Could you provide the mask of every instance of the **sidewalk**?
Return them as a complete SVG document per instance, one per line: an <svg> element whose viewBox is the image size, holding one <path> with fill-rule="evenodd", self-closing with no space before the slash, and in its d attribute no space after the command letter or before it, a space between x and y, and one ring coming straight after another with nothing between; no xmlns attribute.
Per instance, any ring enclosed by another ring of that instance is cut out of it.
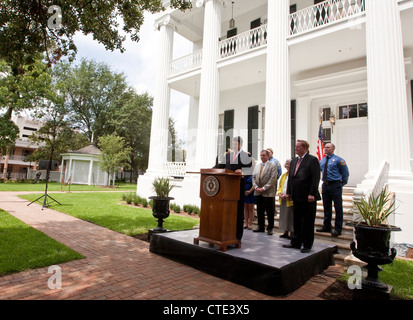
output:
<svg viewBox="0 0 413 320"><path fill-rule="evenodd" d="M149 252L149 244L136 239L50 209L43 209L36 202L27 207L28 201L17 197L25 192L0 192L0 208L8 212L19 219L69 247L86 257L85 259L60 264L62 272L62 289L48 289L48 280L52 275L46 267L0 277L0 299L20 299L61 300L66 299L75 300L82 299L91 300L100 299L123 300L139 299L162 300L308 300L319 299L317 296L335 281L341 270L341 266L332 266L325 272L327 276L315 276L299 289L287 297L272 297L207 274Z"/></svg>

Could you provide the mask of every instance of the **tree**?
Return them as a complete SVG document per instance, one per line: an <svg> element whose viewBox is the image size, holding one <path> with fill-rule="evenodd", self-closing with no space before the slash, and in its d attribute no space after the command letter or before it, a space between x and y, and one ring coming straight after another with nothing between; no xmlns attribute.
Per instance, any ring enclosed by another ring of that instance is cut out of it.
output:
<svg viewBox="0 0 413 320"><path fill-rule="evenodd" d="M75 33L92 34L94 39L103 44L107 50L124 50L122 45L126 38L118 32L119 20L123 20L123 31L130 35L133 41L139 41L139 31L144 19L144 12L155 13L165 9L161 0L29 0L0 0L0 58L8 62L16 74L21 72L21 66L33 64L35 54L46 52L49 66L64 56L68 56L73 59L77 50L73 38ZM183 10L191 8L191 1L185 0L171 0L171 6Z"/></svg>
<svg viewBox="0 0 413 320"><path fill-rule="evenodd" d="M137 177L139 170L146 170L148 165L150 137L149 133L151 125L152 110L153 98L146 93L141 95L137 94L131 89L124 97L124 100L120 107L115 112L109 121L110 126L114 128L116 134L124 138L126 145L131 148L131 151L129 164L133 174L131 178Z"/></svg>
<svg viewBox="0 0 413 320"><path fill-rule="evenodd" d="M121 108L129 89L126 79L123 73L119 73L113 72L107 64L98 62L92 60L82 59L80 65L74 66L67 62L60 63L53 69L59 83L59 90L63 96L68 119L77 126L75 127L83 132L91 139L93 133L95 137L100 137L114 132L114 128L111 125L110 119L115 111Z"/></svg>
<svg viewBox="0 0 413 320"><path fill-rule="evenodd" d="M87 145L88 141L86 136L78 132L74 131L67 118L63 98L59 93L56 87L56 82L51 86L48 98L48 100L44 100L42 105L38 107L33 116L45 124L36 132L29 137L30 140L40 145L40 147L31 155L26 158L26 161L33 161L33 162L44 159L61 161L61 154L73 150L79 149Z"/></svg>
<svg viewBox="0 0 413 320"><path fill-rule="evenodd" d="M127 167L131 151L131 147L126 147L124 139L114 134L101 137L98 146L102 153L100 157L99 165L102 170L103 171L107 172L109 178L108 181L108 186L110 183L110 177L115 173L119 172L123 168Z"/></svg>
<svg viewBox="0 0 413 320"><path fill-rule="evenodd" d="M0 60L0 107L6 112L1 116L4 120L2 124L5 128L2 128L3 133L0 134L1 145L0 154L7 154L9 153L17 138L19 130L11 121L13 111L18 112L24 109L31 109L37 107L48 96L51 79L50 74L40 60L39 54L33 64L22 66L23 72L14 72L12 67L5 60ZM8 164L8 158L6 157L3 170L3 178L6 179L6 175Z"/></svg>
<svg viewBox="0 0 413 320"><path fill-rule="evenodd" d="M19 128L15 125L13 121L10 120L3 116L1 117L0 118L0 155L3 154L7 153L7 148L14 146L14 145L19 133Z"/></svg>
<svg viewBox="0 0 413 320"><path fill-rule="evenodd" d="M35 61L30 65L21 65L22 71L18 73L14 72L12 66L3 60L0 60L0 105L2 109L5 109L5 117L10 120L13 111L19 112L18 111L36 108L48 95L51 81L50 72L41 61L41 57L39 54Z"/></svg>
<svg viewBox="0 0 413 320"><path fill-rule="evenodd" d="M178 160L183 162L185 161L185 157L183 148L183 142L182 140L178 138L176 129L175 128L175 122L176 122L171 116L169 119L168 132L169 132L168 143L168 159L172 162L177 162Z"/></svg>

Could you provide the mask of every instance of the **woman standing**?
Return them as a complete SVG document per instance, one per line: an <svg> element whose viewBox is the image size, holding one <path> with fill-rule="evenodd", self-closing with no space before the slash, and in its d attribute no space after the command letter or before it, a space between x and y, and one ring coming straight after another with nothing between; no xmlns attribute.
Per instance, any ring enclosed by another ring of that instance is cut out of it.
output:
<svg viewBox="0 0 413 320"><path fill-rule="evenodd" d="M279 238L284 238L291 239L293 235L293 202L287 199L287 195L286 191L288 182L288 177L290 166L292 160L290 159L286 161L285 166L287 172L282 175L279 182L278 194L279 198L280 206L279 229L285 231Z"/></svg>

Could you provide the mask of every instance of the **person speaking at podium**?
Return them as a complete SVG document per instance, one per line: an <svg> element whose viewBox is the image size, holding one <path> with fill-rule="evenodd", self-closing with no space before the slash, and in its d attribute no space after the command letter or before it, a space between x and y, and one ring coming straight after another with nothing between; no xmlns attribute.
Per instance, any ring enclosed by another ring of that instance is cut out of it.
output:
<svg viewBox="0 0 413 320"><path fill-rule="evenodd" d="M232 151L224 154L223 159L213 168L220 169L225 169L233 171L238 173L242 173L243 168L252 168L252 159L251 154L246 152L242 150L243 143L243 139L239 136L232 138ZM246 178L242 177L240 185L240 199L238 200L237 213L237 229L236 236L237 240L241 240L243 235L244 211L245 184L245 179Z"/></svg>

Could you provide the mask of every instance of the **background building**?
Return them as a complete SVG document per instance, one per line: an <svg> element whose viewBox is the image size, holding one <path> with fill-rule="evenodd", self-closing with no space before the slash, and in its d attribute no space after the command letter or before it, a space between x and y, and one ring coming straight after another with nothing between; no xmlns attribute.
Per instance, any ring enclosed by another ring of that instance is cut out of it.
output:
<svg viewBox="0 0 413 320"><path fill-rule="evenodd" d="M28 179L28 169L31 168L36 167L36 163L32 162L25 162L26 157L32 154L40 146L37 144L32 142L27 138L35 132L40 129L43 124L38 121L28 119L19 115L15 115L12 119L19 129L19 136L11 153L11 155L2 155L0 162L0 178L3 178L5 164L7 163L6 175L11 179Z"/></svg>

